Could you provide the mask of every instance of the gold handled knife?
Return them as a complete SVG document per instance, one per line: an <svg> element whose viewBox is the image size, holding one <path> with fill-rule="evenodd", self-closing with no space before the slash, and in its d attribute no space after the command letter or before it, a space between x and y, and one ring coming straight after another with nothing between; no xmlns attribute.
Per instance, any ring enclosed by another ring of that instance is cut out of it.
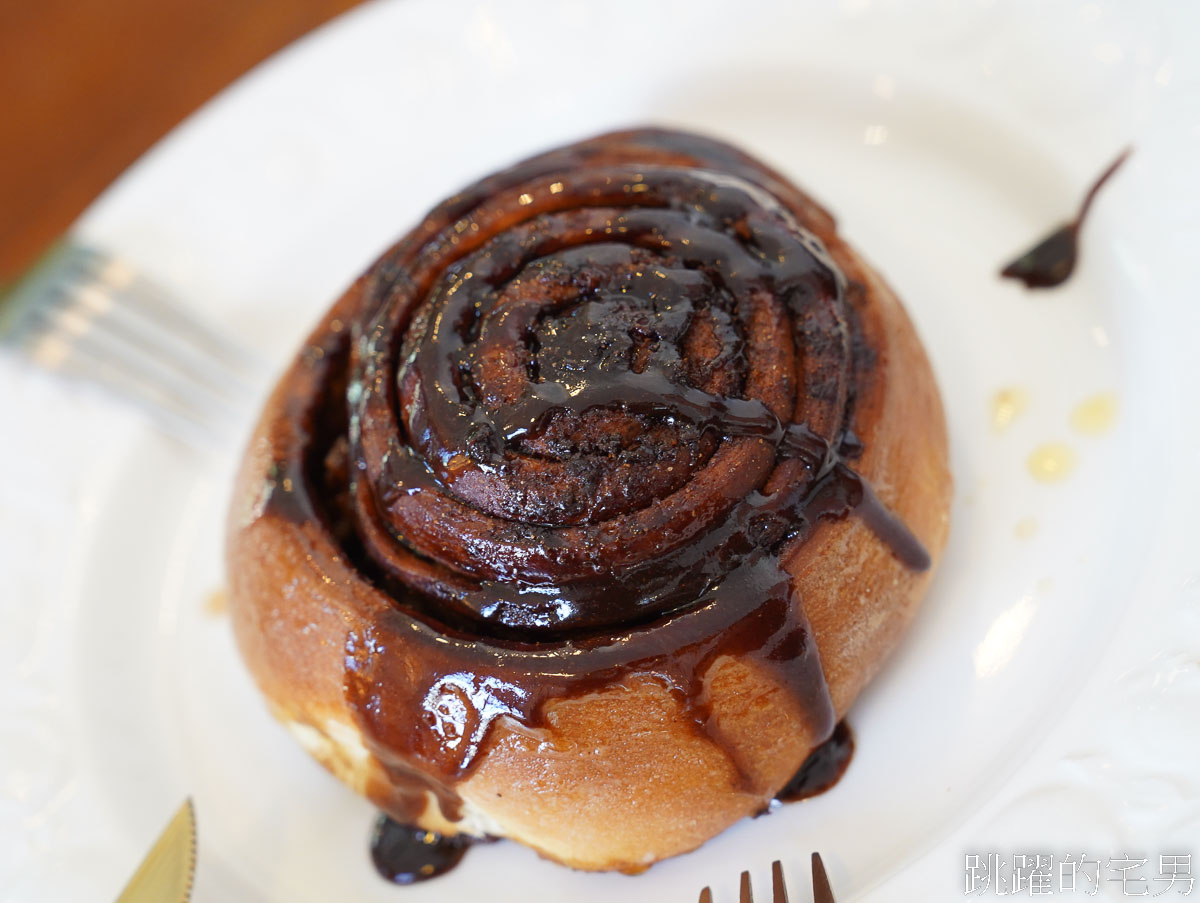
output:
<svg viewBox="0 0 1200 903"><path fill-rule="evenodd" d="M196 856L196 836L194 808L190 797L183 804L160 835L115 903L186 903L190 899Z"/></svg>

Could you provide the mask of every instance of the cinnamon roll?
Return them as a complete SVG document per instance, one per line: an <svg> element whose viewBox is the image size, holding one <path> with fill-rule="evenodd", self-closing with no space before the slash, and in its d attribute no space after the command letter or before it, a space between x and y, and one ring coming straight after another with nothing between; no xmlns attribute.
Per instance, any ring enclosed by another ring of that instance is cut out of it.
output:
<svg viewBox="0 0 1200 903"><path fill-rule="evenodd" d="M892 291L838 235L831 216L783 176L727 144L678 131L617 132L542 154L480 181L438 206L348 289L317 327L268 400L238 477L227 540L231 608L241 652L273 710L315 757L399 822L442 833L510 837L575 868L635 870L695 847L771 800L824 740L894 647L914 614L946 537L950 485L942 405L916 331Z"/></svg>

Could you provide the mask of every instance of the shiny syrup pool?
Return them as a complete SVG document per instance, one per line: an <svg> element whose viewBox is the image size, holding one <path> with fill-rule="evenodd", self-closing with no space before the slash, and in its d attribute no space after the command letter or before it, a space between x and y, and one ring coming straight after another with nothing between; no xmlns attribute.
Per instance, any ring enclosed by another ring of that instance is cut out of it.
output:
<svg viewBox="0 0 1200 903"><path fill-rule="evenodd" d="M370 843L371 858L378 873L392 883L406 885L426 880L448 872L459 863L472 843L471 839L463 835L448 836L399 823L386 815L380 815L373 828Z"/></svg>
<svg viewBox="0 0 1200 903"><path fill-rule="evenodd" d="M823 793L836 784L846 770L854 751L853 734L845 721L839 721L831 737L812 752L795 775L776 795L776 799L782 802L794 802Z"/></svg>

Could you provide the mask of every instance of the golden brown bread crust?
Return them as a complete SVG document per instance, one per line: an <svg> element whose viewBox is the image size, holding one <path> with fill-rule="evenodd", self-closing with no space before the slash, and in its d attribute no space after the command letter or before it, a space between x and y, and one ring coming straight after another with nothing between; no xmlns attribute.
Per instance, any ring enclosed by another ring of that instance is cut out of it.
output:
<svg viewBox="0 0 1200 903"><path fill-rule="evenodd" d="M770 671L751 658L720 656L702 677L712 714L702 732L676 690L658 674L627 671L582 694L549 700L536 726L501 717L492 725L477 756L453 789L463 802L458 822L448 822L431 795L419 822L430 829L508 836L574 868L637 871L665 857L691 850L739 819L761 809L820 741L804 708ZM347 699L347 638L369 634L373 623L394 604L365 578L331 538L326 523L273 516L268 509L281 447L295 438L295 412L290 409L299 384L318 378L303 356L286 372L264 410L236 484L227 547L234 627L243 656L275 713L331 772L385 809L397 812L396 780L364 743L361 721ZM873 354L871 365L857 374L853 427L864 449L854 468L924 544L936 564L946 539L951 488L944 418L936 384L913 326L892 291L837 235L831 218L789 184L774 192L821 241L846 277L860 337ZM887 658L910 622L933 572L907 568L860 518L825 519L784 561L794 600L807 614L836 716L840 719ZM368 287L369 275L353 285L314 333L314 340L354 316Z"/></svg>

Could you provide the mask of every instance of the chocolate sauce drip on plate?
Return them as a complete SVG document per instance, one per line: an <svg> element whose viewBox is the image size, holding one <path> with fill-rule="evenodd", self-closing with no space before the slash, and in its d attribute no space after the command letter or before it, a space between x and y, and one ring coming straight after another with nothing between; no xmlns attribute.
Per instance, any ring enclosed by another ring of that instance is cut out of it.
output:
<svg viewBox="0 0 1200 903"><path fill-rule="evenodd" d="M854 751L854 740L850 727L843 721L839 721L831 737L812 752L795 775L776 795L776 799L785 802L794 802L821 794L837 783L847 768Z"/></svg>
<svg viewBox="0 0 1200 903"><path fill-rule="evenodd" d="M370 843L370 853L376 869L383 878L395 883L405 885L423 881L446 873L458 865L472 844L472 840L462 835L446 836L397 822L386 815L380 815L373 828Z"/></svg>
<svg viewBox="0 0 1200 903"><path fill-rule="evenodd" d="M1132 148L1128 148L1120 154L1098 178L1088 191L1074 220L1058 228L1000 270L1001 277L1019 280L1029 289L1050 288L1063 284L1075 270L1079 255L1079 236L1086 217L1096 196L1132 153Z"/></svg>
<svg viewBox="0 0 1200 903"><path fill-rule="evenodd" d="M390 776L394 795L381 803L397 820L415 822L431 794L448 818L458 814L454 786L467 775L500 718L537 731L550 701L620 685L628 677L658 681L679 701L697 730L726 752L747 793L767 794L721 738L708 705L703 678L719 656L743 660L770 674L795 702L811 736L830 736L835 716L804 607L784 565L822 523L856 513L908 569L928 568L926 550L850 465L865 452L852 430L857 386L876 362L862 350L845 278L817 239L798 225L793 211L807 203L765 169L724 145L687 135L649 130L604 138L546 154L478 183L440 206L370 273L355 317L318 339L292 375L286 459L275 462L263 510L304 526L322 523L364 585L352 588L372 611L369 628L350 631L345 643L345 694L370 751Z"/></svg>

